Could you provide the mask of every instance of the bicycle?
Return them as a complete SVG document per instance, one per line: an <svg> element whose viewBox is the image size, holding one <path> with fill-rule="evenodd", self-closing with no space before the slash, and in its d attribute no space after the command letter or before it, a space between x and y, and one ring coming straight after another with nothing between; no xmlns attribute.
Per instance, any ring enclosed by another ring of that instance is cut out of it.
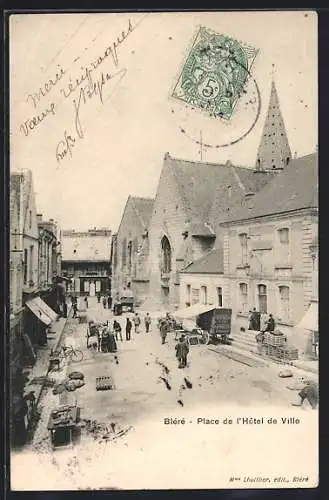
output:
<svg viewBox="0 0 329 500"><path fill-rule="evenodd" d="M69 345L67 346L61 346L60 350L58 353L60 360L67 359L70 361L75 362L81 362L83 359L83 352L79 349L73 347L73 346Z"/></svg>

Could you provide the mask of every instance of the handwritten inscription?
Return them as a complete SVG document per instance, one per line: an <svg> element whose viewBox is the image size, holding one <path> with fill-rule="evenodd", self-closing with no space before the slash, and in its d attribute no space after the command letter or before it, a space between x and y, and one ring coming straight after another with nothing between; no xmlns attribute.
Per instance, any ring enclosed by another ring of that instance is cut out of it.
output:
<svg viewBox="0 0 329 500"><path fill-rule="evenodd" d="M38 115L28 119L25 122L20 125L20 130L25 134L23 135L28 136L30 132L34 130L47 116L51 115L55 115L55 103L51 103L49 107L44 110Z"/></svg>
<svg viewBox="0 0 329 500"><path fill-rule="evenodd" d="M60 162L72 156L72 152L76 144L78 139L84 139L84 131L81 114L82 110L87 103L91 102L95 107L98 103L103 105L109 96L104 97L104 89L110 80L117 79L118 84L127 73L127 68L119 68L119 47L123 44L138 25L134 26L129 18L127 29L121 31L121 34L106 47L96 58L85 65L80 66L81 71L74 77L67 73L66 69L59 65L55 75L40 85L38 91L33 93L28 94L26 101L35 109L39 106L41 101L57 86L57 98L68 99L72 99L73 111L73 128L67 127L63 128L62 137L55 147L56 162ZM55 102L51 102L43 111L34 116L27 118L20 126L20 131L27 137L49 116L56 115ZM114 72L104 71L99 73L100 66L107 61L119 69ZM79 61L80 57L74 57L73 62Z"/></svg>
<svg viewBox="0 0 329 500"><path fill-rule="evenodd" d="M35 109L43 97L46 97L48 93L52 90L52 88L56 86L58 82L62 79L66 72L63 68L59 67L60 68L59 70L54 77L50 79L42 85L40 87L38 91L27 96L27 102L31 102Z"/></svg>
<svg viewBox="0 0 329 500"><path fill-rule="evenodd" d="M83 130L80 119L80 111L81 105L85 105L87 101L92 99L97 95L102 105L103 103L103 88L106 83L111 80L117 76L121 75L121 79L126 73L126 68L121 69L116 74L102 73L100 78L95 82L93 82L90 75L90 84L84 88L80 89L78 98L73 100L74 107L75 113L75 128L78 136L81 140L84 137Z"/></svg>
<svg viewBox="0 0 329 500"><path fill-rule="evenodd" d="M73 100L75 115L74 121L76 136L72 133L68 134L66 130L64 133L64 138L58 144L56 148L56 161L59 163L69 155L72 157L72 150L75 145L77 138L84 139L84 133L80 115L81 111L81 108L96 97L98 97L99 103L104 104L103 95L103 88L107 82L119 76L119 81L124 77L127 71L125 67L116 73L112 74L108 73L102 73L100 78L94 82L90 76L89 85L80 89L78 98Z"/></svg>

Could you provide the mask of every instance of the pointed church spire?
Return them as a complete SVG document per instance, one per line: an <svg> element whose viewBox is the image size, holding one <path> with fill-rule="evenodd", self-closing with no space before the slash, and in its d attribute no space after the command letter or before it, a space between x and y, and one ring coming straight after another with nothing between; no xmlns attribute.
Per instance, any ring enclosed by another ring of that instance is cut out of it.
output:
<svg viewBox="0 0 329 500"><path fill-rule="evenodd" d="M273 64L271 91L268 110L259 147L258 149L256 163L256 170L279 170L287 166L291 160L291 152L285 128L283 119L280 108L279 101L274 79L274 66Z"/></svg>

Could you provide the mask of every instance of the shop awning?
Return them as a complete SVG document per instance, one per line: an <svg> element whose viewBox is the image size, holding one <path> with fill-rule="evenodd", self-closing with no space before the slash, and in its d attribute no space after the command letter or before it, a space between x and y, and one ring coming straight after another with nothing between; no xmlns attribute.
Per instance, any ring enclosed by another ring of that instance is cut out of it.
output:
<svg viewBox="0 0 329 500"><path fill-rule="evenodd" d="M46 315L50 317L52 321L56 320L58 316L58 314L39 297L37 297L34 299L40 308Z"/></svg>
<svg viewBox="0 0 329 500"><path fill-rule="evenodd" d="M43 305L47 306L47 308L49 307L39 298L41 297L37 297L26 302L26 305L36 317L46 325L49 326L53 320L53 315L54 313L56 318L57 317L56 313L49 308L52 312L53 314L45 312L45 309ZM40 300L41 302L43 304L40 304ZM39 306L41 305L42 307Z"/></svg>
<svg viewBox="0 0 329 500"><path fill-rule="evenodd" d="M313 331L318 331L318 302L316 301L312 301L308 309L304 315L301 320L296 326L298 328L305 329Z"/></svg>
<svg viewBox="0 0 329 500"><path fill-rule="evenodd" d="M180 319L190 319L194 318L200 314L210 311L216 308L214 306L199 304L200 303L196 304L193 304L195 305L182 309L180 309L174 312L173 315L174 316Z"/></svg>

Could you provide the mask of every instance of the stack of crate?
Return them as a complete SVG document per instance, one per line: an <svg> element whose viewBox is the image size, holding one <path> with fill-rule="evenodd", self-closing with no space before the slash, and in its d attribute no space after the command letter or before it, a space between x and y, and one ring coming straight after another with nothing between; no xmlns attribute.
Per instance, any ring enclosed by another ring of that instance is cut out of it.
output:
<svg viewBox="0 0 329 500"><path fill-rule="evenodd" d="M278 349L278 357L281 359L288 361L297 360L298 358L298 349L297 349L293 347L285 347Z"/></svg>
<svg viewBox="0 0 329 500"><path fill-rule="evenodd" d="M264 336L264 343L270 346L276 347L280 347L286 344L286 337L283 335L277 335L267 332L266 332Z"/></svg>

